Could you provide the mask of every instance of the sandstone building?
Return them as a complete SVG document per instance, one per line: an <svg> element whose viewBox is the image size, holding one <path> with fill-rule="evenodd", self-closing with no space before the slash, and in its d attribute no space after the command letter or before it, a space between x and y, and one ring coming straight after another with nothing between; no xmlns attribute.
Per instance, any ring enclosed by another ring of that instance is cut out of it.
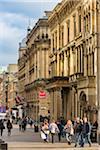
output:
<svg viewBox="0 0 100 150"><path fill-rule="evenodd" d="M25 114L30 117L31 117L36 120L42 115L43 116L48 116L49 114L49 96L48 92L45 88L47 80L47 79L49 76L49 61L50 41L50 35L48 25L48 20L47 16L44 17L39 19L35 25L32 29L33 30L28 29L28 32L26 40L26 46L21 46L19 49L19 58L18 62L19 70L19 94L25 98L25 103L26 103L24 108L25 110Z"/></svg>
<svg viewBox="0 0 100 150"><path fill-rule="evenodd" d="M50 94L51 102L51 116L56 119L63 115L65 119L74 119L74 117L79 116L79 117L88 116L91 121L96 119L97 115L97 104L98 106L96 89L97 87L97 52L99 48L97 44L97 40L98 26L100 26L99 21L98 12L100 8L98 6L99 1L93 0L64 0L56 6L49 17L48 22L50 28L51 36L51 43L50 62L49 66L50 74L50 79L48 85L47 83L47 88Z"/></svg>

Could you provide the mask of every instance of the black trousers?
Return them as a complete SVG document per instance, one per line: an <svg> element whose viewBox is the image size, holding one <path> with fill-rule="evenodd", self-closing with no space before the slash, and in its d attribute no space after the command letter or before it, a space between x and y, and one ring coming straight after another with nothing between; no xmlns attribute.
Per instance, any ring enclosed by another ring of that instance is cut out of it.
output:
<svg viewBox="0 0 100 150"><path fill-rule="evenodd" d="M0 129L1 131L1 137L3 134L3 129Z"/></svg>
<svg viewBox="0 0 100 150"><path fill-rule="evenodd" d="M54 144L54 139L55 133L51 133L52 144L53 142Z"/></svg>

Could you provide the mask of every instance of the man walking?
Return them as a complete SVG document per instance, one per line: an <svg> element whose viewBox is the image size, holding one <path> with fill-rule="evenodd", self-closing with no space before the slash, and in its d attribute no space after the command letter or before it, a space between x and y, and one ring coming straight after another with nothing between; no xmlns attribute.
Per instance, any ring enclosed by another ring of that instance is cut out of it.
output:
<svg viewBox="0 0 100 150"><path fill-rule="evenodd" d="M2 118L0 121L0 124L1 136L3 135L3 131L5 128Z"/></svg>
<svg viewBox="0 0 100 150"><path fill-rule="evenodd" d="M82 136L81 147L85 147L84 146L86 140L91 148L91 141L90 137L91 129L90 123L88 121L86 117L84 117L83 120L83 125Z"/></svg>

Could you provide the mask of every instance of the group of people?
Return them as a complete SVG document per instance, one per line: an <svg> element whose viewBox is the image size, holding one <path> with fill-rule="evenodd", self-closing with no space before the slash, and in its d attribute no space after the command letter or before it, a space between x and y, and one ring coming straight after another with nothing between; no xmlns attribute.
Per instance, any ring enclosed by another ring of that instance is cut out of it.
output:
<svg viewBox="0 0 100 150"><path fill-rule="evenodd" d="M9 121L11 120L7 120L6 125L5 124L4 120L2 118L0 121L0 134L2 137L4 129L6 129L7 127L8 135L9 137L11 134L11 130L13 127L11 122ZM6 127L5 128L5 126L6 126Z"/></svg>
<svg viewBox="0 0 100 150"><path fill-rule="evenodd" d="M85 142L87 141L90 147L91 145L91 141L90 137L91 131L91 126L86 117L83 118L83 120L78 117L72 122L71 120L68 120L66 124L64 125L59 121L55 122L55 120L52 120L51 123L48 123L48 120L44 120L43 124L41 126L41 137L44 141L45 142L49 142L50 137L51 135L51 142L54 143L54 139L56 134L58 135L58 139L60 143L61 139L62 136L65 137L69 145L73 142L72 141L75 143L75 147L78 147L76 146L80 145L80 147L84 147Z"/></svg>
<svg viewBox="0 0 100 150"><path fill-rule="evenodd" d="M19 127L19 131L25 131L26 129L27 124L30 124L30 126L32 129L33 121L31 118L27 117L22 117L24 118L19 118L18 121Z"/></svg>

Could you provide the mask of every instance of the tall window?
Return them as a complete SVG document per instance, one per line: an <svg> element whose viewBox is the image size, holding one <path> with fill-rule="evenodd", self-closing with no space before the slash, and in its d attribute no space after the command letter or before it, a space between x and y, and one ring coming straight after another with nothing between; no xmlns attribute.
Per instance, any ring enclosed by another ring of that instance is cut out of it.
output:
<svg viewBox="0 0 100 150"><path fill-rule="evenodd" d="M88 16L86 16L86 32L88 32Z"/></svg>
<svg viewBox="0 0 100 150"><path fill-rule="evenodd" d="M68 56L67 54L68 58L68 75L70 75L70 51L68 49Z"/></svg>
<svg viewBox="0 0 100 150"><path fill-rule="evenodd" d="M90 33L91 29L91 16L89 12L88 19L88 30Z"/></svg>
<svg viewBox="0 0 100 150"><path fill-rule="evenodd" d="M62 48L64 45L64 26L62 26L62 34L61 32L62 36L61 34L62 40Z"/></svg>
<svg viewBox="0 0 100 150"><path fill-rule="evenodd" d="M88 54L87 56L87 77L89 74L89 67L88 58Z"/></svg>
<svg viewBox="0 0 100 150"><path fill-rule="evenodd" d="M64 53L62 53L61 57L62 61L61 59L62 63L61 61L62 65L62 76L64 76Z"/></svg>
<svg viewBox="0 0 100 150"><path fill-rule="evenodd" d="M67 23L67 41L68 43L70 39L69 35L70 37L70 20L68 20Z"/></svg>
<svg viewBox="0 0 100 150"><path fill-rule="evenodd" d="M92 64L93 68L93 76L94 74L94 51L92 54L92 63L93 65Z"/></svg>
<svg viewBox="0 0 100 150"><path fill-rule="evenodd" d="M80 56L80 72L82 72L82 64L81 66L82 60L82 56L81 45L79 50Z"/></svg>
<svg viewBox="0 0 100 150"><path fill-rule="evenodd" d="M79 32L81 32L81 14L79 14Z"/></svg>
<svg viewBox="0 0 100 150"><path fill-rule="evenodd" d="M82 65L82 71L84 74L84 47L83 49L83 56L82 60L83 58Z"/></svg>
<svg viewBox="0 0 100 150"><path fill-rule="evenodd" d="M55 47L57 51L57 30L55 33Z"/></svg>
<svg viewBox="0 0 100 150"><path fill-rule="evenodd" d="M54 53L54 33L52 36L52 40L53 50Z"/></svg>
<svg viewBox="0 0 100 150"><path fill-rule="evenodd" d="M73 58L75 62L76 62L75 49L75 47L71 48L73 49L72 52L73 54ZM76 71L76 64L77 63L73 63L74 70L74 74Z"/></svg>
<svg viewBox="0 0 100 150"><path fill-rule="evenodd" d="M84 17L84 32L86 32L86 17Z"/></svg>
<svg viewBox="0 0 100 150"><path fill-rule="evenodd" d="M76 16L74 14L73 18L74 24L74 38L76 35Z"/></svg>

